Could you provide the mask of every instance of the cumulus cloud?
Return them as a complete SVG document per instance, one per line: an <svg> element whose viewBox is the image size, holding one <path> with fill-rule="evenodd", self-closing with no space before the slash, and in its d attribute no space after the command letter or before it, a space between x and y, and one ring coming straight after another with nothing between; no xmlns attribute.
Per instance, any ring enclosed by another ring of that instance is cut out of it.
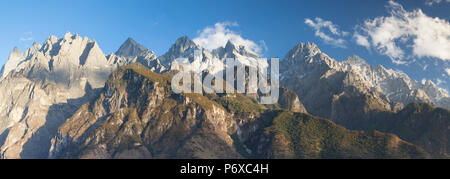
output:
<svg viewBox="0 0 450 179"><path fill-rule="evenodd" d="M212 50L220 47L224 47L229 40L233 42L235 45L244 46L256 53L261 53L264 47L262 47L255 42L244 38L239 34L231 30L230 27L235 27L240 26L235 22L220 22L211 27L207 27L200 31L198 36L192 40L197 44L209 50ZM265 45L265 43L262 44Z"/></svg>
<svg viewBox="0 0 450 179"><path fill-rule="evenodd" d="M307 18L305 19L304 23L313 28L315 32L315 36L316 36L322 39L325 43L333 45L338 47L345 48L346 48L345 42L346 41L340 37L346 36L350 33L343 31L339 30L337 25L334 24L330 21L326 21L318 17L317 16L314 20ZM327 33L324 32L329 32Z"/></svg>
<svg viewBox="0 0 450 179"><path fill-rule="evenodd" d="M263 50L267 52L269 50L267 45L265 41L264 40L260 40L260 46Z"/></svg>
<svg viewBox="0 0 450 179"><path fill-rule="evenodd" d="M442 2L446 2L449 3L450 1L450 0L427 0L426 3L426 5L431 6L435 4L438 4Z"/></svg>
<svg viewBox="0 0 450 179"><path fill-rule="evenodd" d="M361 37L356 37L358 44L366 47L371 46L381 53L390 57L395 62L399 62L399 64L404 64L403 58L405 58L405 50L412 50L412 56L421 58L424 57L428 57L437 58L445 61L450 59L450 25L448 21L436 17L434 18L430 17L423 13L421 9L410 11L406 11L402 5L391 0L387 6L390 12L390 16L386 17L379 17L367 20L359 28L359 32L355 32ZM365 39L370 42L369 46L366 42Z"/></svg>
<svg viewBox="0 0 450 179"><path fill-rule="evenodd" d="M33 34L32 31L28 31L28 32L23 33L24 37L20 37L19 40L20 41L22 42L31 41L33 40L33 36L32 38Z"/></svg>
<svg viewBox="0 0 450 179"><path fill-rule="evenodd" d="M21 37L19 40L23 42L26 41L31 41L34 39L31 37Z"/></svg>
<svg viewBox="0 0 450 179"><path fill-rule="evenodd" d="M446 68L445 70L448 75L450 76L450 68Z"/></svg>
<svg viewBox="0 0 450 179"><path fill-rule="evenodd" d="M357 44L365 47L368 49L370 49L371 46L367 37L364 36L359 34L360 33L355 33L354 36L355 40Z"/></svg>

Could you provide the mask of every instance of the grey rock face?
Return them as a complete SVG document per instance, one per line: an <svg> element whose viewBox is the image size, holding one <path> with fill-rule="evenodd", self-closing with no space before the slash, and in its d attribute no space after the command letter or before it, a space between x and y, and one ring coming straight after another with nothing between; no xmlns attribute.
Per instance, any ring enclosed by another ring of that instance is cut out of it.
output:
<svg viewBox="0 0 450 179"><path fill-rule="evenodd" d="M142 64L148 68L152 71L157 72L162 72L166 71L166 67L161 64L159 58L158 60L154 52L141 45L131 38L128 38L121 46L117 52L113 54L107 56L109 62L117 66L122 66L130 64L137 62Z"/></svg>
<svg viewBox="0 0 450 179"><path fill-rule="evenodd" d="M50 140L56 133L58 127L76 111L83 104L91 100L99 94L99 89L103 88L107 79L112 72L120 66L136 62L140 62L156 71L161 71L165 68L160 65L154 53L130 39L117 52L127 57L113 55L105 56L96 42L84 37L67 33L62 39L51 35L42 46L36 42L23 54L17 48L12 51L7 63L3 68L1 74L3 79L0 83L1 98L0 105L0 158L47 158L50 145Z"/></svg>
<svg viewBox="0 0 450 179"><path fill-rule="evenodd" d="M371 103L376 102L373 106L378 106L380 110L398 111L401 107L413 102L427 102L442 107L448 107L448 94L444 91L438 88L430 81L425 84L421 84L402 73L387 69L382 66L373 67L357 56L353 56L342 62L338 62L320 51L315 44L299 44L289 51L280 66L281 78L281 84L286 87L296 92L310 114L335 120L337 112L332 110L339 107L333 107L334 101L338 101L339 97L348 95L359 96L363 95L365 99L373 98Z"/></svg>
<svg viewBox="0 0 450 179"><path fill-rule="evenodd" d="M116 53L115 54L119 56L126 57L131 57L142 56L147 53L148 53L149 50L135 41L134 39L130 38L128 38L120 47Z"/></svg>
<svg viewBox="0 0 450 179"><path fill-rule="evenodd" d="M266 59L263 59L254 52L243 46L237 46L232 41L228 41L225 47L220 47L211 51L197 45L186 36L185 36L178 39L174 45L170 49L170 50L159 58L170 70L191 70L197 72L206 72L210 74L215 74L221 72L226 73L226 60L229 58L235 59L237 63L248 68L258 69L260 67L268 67L269 65ZM290 91L282 87L279 90L286 93L279 95L282 97L290 96L290 98L284 98L282 104L284 108L307 113L305 108L304 110L303 104L297 99L297 95L292 95ZM247 96L251 96L258 100L263 95L259 94L246 94ZM248 82L248 71L246 71L247 81ZM179 61L181 58L186 58L182 61ZM248 83L245 85L248 87Z"/></svg>
<svg viewBox="0 0 450 179"><path fill-rule="evenodd" d="M6 63L2 68L1 73L0 71L1 76L0 80L1 80L6 77L8 73L14 69L24 58L24 56L22 52L21 52L19 48L15 47L11 52Z"/></svg>
<svg viewBox="0 0 450 179"><path fill-rule="evenodd" d="M0 152L1 158L47 158L51 135L55 134L59 125L84 103L97 94L95 89L103 87L106 80L115 67L109 64L105 56L96 42L79 36L68 33L62 39L52 36L48 38L42 47L36 43L22 55L15 49L5 67L3 74L8 76L0 82L0 89L2 96L0 103L0 134L6 138L1 145Z"/></svg>
<svg viewBox="0 0 450 179"><path fill-rule="evenodd" d="M4 96L0 102L0 158L47 158L50 145L49 139L56 134L56 129L78 109L82 104L93 99L99 94L98 89L103 88L106 80L113 70L121 66L138 62L155 72L163 72L167 70L152 51L147 49L130 38L122 45L116 53L107 56L103 54L97 42L68 33L62 38L51 36L41 45L35 42L24 54L17 48L13 50L6 65L2 69L1 74L4 79L0 83L0 90ZM221 58L236 56L256 56L242 47L236 47L231 42L221 51L221 55L212 53L200 47L186 37L181 37L166 54L161 57L162 61L172 65L172 61L179 56L192 59L195 50L202 50L202 64L209 64L205 68L213 67L218 63L210 63L214 56L222 56ZM302 109L296 100L287 104L293 109Z"/></svg>
<svg viewBox="0 0 450 179"><path fill-rule="evenodd" d="M150 79L145 77L130 69L122 69L115 72L108 81L104 90L96 100L83 106L66 122L59 128L58 133L52 140L51 157L56 158L239 158L240 156L233 147L233 140L229 134L237 130L236 123L226 111L216 104L208 102L206 98L202 100L198 100L196 95L174 94L167 90L169 87L165 81L156 74L147 74L154 76Z"/></svg>
<svg viewBox="0 0 450 179"><path fill-rule="evenodd" d="M186 57L186 51L190 51L190 53L193 53L195 49L196 50L200 50L202 49L191 40L186 36L184 36L176 40L175 44L171 46L171 48L163 55L159 57L159 58L161 62L164 66L168 66L174 59L181 57Z"/></svg>

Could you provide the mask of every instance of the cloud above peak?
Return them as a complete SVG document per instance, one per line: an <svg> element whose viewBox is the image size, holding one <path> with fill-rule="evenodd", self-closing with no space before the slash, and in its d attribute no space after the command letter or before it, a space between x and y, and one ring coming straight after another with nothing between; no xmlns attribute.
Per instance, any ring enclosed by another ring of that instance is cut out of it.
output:
<svg viewBox="0 0 450 179"><path fill-rule="evenodd" d="M437 58L446 61L450 61L450 25L448 21L435 17L435 18L427 16L420 8L412 11L406 11L401 4L398 3L391 0L387 5L391 16L383 17L377 17L373 19L366 20L363 25L359 26L359 31L355 32L356 39L356 43L367 48L374 48L379 52L390 57L394 63L409 57L416 57L420 58L425 57ZM410 56L406 56L406 50L410 50L412 55Z"/></svg>
<svg viewBox="0 0 450 179"><path fill-rule="evenodd" d="M427 0L426 3L426 5L431 6L435 4L440 4L438 3L445 2L450 3L450 0Z"/></svg>
<svg viewBox="0 0 450 179"><path fill-rule="evenodd" d="M263 52L262 51L267 49L263 40L261 45L255 42L244 38L239 34L230 29L230 27L237 27L240 25L235 22L218 22L212 27L207 27L202 30L198 32L198 36L192 40L197 44L209 50L216 49L220 47L225 47L226 43L229 41L233 42L235 45L244 46L254 52L259 54Z"/></svg>
<svg viewBox="0 0 450 179"><path fill-rule="evenodd" d="M28 41L32 41L34 38L32 37L33 35L32 31L27 32L23 33L24 36L19 38L19 41L24 42Z"/></svg>
<svg viewBox="0 0 450 179"><path fill-rule="evenodd" d="M318 17L317 16L314 20L307 18L305 19L304 23L314 29L315 33L315 37L316 36L320 38L326 43L337 47L346 48L345 42L346 41L340 37L342 37L346 36L350 33L343 31L339 30L337 25L336 25L330 21L327 21L322 19Z"/></svg>

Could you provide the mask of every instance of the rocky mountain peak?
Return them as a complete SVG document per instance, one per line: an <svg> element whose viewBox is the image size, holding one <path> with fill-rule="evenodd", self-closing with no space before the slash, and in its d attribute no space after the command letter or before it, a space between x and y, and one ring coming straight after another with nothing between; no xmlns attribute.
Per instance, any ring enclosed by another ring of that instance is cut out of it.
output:
<svg viewBox="0 0 450 179"><path fill-rule="evenodd" d="M313 43L301 43L297 45L289 51L285 58L286 59L294 60L295 59L304 59L308 57L313 57L318 54L321 53L320 49Z"/></svg>
<svg viewBox="0 0 450 179"><path fill-rule="evenodd" d="M73 36L70 32L66 32L66 33L63 38L65 39L69 39L73 37Z"/></svg>
<svg viewBox="0 0 450 179"><path fill-rule="evenodd" d="M426 86L436 87L435 83L434 82L430 80L426 80L424 84Z"/></svg>
<svg viewBox="0 0 450 179"><path fill-rule="evenodd" d="M301 43L297 45L290 51L292 51L303 54L308 55L314 55L322 51L318 48L316 44L312 43Z"/></svg>
<svg viewBox="0 0 450 179"><path fill-rule="evenodd" d="M356 55L353 55L349 57L348 56L347 60L346 60L343 62L348 64L360 66L364 65L368 65L366 61L360 57Z"/></svg>
<svg viewBox="0 0 450 179"><path fill-rule="evenodd" d="M115 54L119 56L126 57L134 57L139 56L149 51L148 49L137 42L132 38L128 38L120 47L116 53Z"/></svg>
<svg viewBox="0 0 450 179"><path fill-rule="evenodd" d="M196 44L190 39L186 36L184 36L179 38L178 38L175 43L171 47L165 54L159 57L160 60L162 64L166 66L170 63L175 59L184 56L186 51L194 52L194 50L199 50L202 48Z"/></svg>
<svg viewBox="0 0 450 179"><path fill-rule="evenodd" d="M33 46L29 49L32 49L36 51L40 50L42 47L43 46L39 43L35 42L31 45Z"/></svg>
<svg viewBox="0 0 450 179"><path fill-rule="evenodd" d="M21 50L17 47L15 47L10 53L7 61L3 67L1 71L1 76L0 80L1 80L7 76L9 72L13 70L24 58L24 55Z"/></svg>
<svg viewBox="0 0 450 179"><path fill-rule="evenodd" d="M174 43L169 50L169 52L173 52L175 51L182 52L188 49L193 48L198 48L198 45L187 36L186 35L179 38L175 41L175 45Z"/></svg>
<svg viewBox="0 0 450 179"><path fill-rule="evenodd" d="M54 36L50 36L45 42L41 50L45 58L38 58L41 62L46 64L49 61L53 61L52 65L59 64L70 64L76 66L98 67L102 67L108 64L106 57L100 48L97 42L86 37L82 37L77 34L74 35L67 31L63 38L58 38Z"/></svg>
<svg viewBox="0 0 450 179"><path fill-rule="evenodd" d="M321 72L328 69L333 69L337 71L341 71L341 64L334 59L323 53L321 51L316 44L312 43L300 43L294 47L288 52L283 61L285 62L281 65L284 65L286 69L291 69L288 67L295 66L299 65L304 66L306 71L312 70L319 67Z"/></svg>
<svg viewBox="0 0 450 179"><path fill-rule="evenodd" d="M115 66L122 66L130 64L137 62L145 66L154 72L161 72L165 70L165 68L160 62L157 58L154 52L148 49L134 40L134 39L130 37L120 46L116 53L107 56L109 63Z"/></svg>
<svg viewBox="0 0 450 179"><path fill-rule="evenodd" d="M14 47L10 54L10 56L13 55L23 55L21 51L18 47Z"/></svg>
<svg viewBox="0 0 450 179"><path fill-rule="evenodd" d="M228 52L232 52L233 50L237 50L237 48L235 44L230 40L229 39L225 46L225 50Z"/></svg>
<svg viewBox="0 0 450 179"><path fill-rule="evenodd" d="M175 43L172 47L175 49L177 49L181 51L183 51L190 48L198 48L198 45L193 42L189 37L185 35L185 36L178 38Z"/></svg>
<svg viewBox="0 0 450 179"><path fill-rule="evenodd" d="M216 49L213 50L212 53L213 54L220 59L229 58L234 58L238 57L247 58L255 58L253 59L259 58L259 55L246 47L241 45L237 45L233 42L230 40L228 40L225 46L226 47L220 47Z"/></svg>
<svg viewBox="0 0 450 179"><path fill-rule="evenodd" d="M34 42L31 47L27 48L27 50L25 52L24 56L27 58L35 54L41 50L42 46L42 45L36 42Z"/></svg>

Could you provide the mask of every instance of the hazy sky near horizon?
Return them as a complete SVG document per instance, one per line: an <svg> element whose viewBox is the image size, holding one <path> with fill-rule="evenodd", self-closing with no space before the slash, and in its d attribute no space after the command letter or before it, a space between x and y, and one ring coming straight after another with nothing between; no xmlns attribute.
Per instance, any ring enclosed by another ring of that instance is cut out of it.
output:
<svg viewBox="0 0 450 179"><path fill-rule="evenodd" d="M315 42L321 50L337 60L343 60L350 55L357 54L373 65L381 64L387 67L403 71L417 80L429 79L449 90L450 65L450 2L434 0L379 0L375 1L359 0L266 0L167 0L163 1L141 0L40 0L0 1L0 66L5 63L11 50L16 46L23 51L34 42L43 43L51 34L61 37L67 32L76 33L96 40L105 54L114 53L127 38L131 37L154 52L159 56L166 52L178 37L186 35L206 48L214 48L223 44L226 40L231 39L256 51L266 57L283 57L295 45L302 42Z"/></svg>

